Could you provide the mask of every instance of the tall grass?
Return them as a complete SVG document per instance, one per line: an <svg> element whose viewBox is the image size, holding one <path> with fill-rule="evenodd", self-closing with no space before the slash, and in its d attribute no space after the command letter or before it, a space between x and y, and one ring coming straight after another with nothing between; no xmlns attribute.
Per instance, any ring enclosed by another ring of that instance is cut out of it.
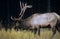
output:
<svg viewBox="0 0 60 39"><path fill-rule="evenodd" d="M25 31L27 30L21 31L23 30L15 31L13 28L11 31L9 30L6 32L3 28L0 32L0 39L50 39L50 38L52 35L52 31L50 30L45 29L41 29L40 34L40 36L37 35L39 34L34 35L34 33L30 31ZM60 39L60 34L57 32L53 38L54 39Z"/></svg>

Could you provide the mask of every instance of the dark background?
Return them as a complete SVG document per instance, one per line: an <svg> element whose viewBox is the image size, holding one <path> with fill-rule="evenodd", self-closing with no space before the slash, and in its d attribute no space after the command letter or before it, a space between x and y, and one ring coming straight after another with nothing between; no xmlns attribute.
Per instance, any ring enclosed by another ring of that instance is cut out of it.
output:
<svg viewBox="0 0 60 39"><path fill-rule="evenodd" d="M20 12L20 8L19 3L21 1L25 3L27 2L27 4L34 6L30 9L27 9L23 17L24 18L26 18L31 15L35 13L43 13L48 12L48 0L0 0L0 20L4 20L5 23L9 23L11 21L10 17L13 16L13 17L16 16L14 17L18 16L19 12ZM50 10L51 12L55 12L60 15L60 1L58 0L50 0Z"/></svg>

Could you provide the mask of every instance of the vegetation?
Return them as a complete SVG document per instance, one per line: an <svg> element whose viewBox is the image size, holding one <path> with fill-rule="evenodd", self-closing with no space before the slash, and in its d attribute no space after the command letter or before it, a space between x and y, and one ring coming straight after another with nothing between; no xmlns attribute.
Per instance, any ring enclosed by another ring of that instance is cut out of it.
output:
<svg viewBox="0 0 60 39"><path fill-rule="evenodd" d="M23 30L22 32L22 30L16 31L13 29L10 31L9 29L7 32L3 29L1 30L0 31L0 39L50 39L50 38L52 35L52 31L47 29L41 29L40 36L39 38L38 34L34 35L34 33L30 31ZM54 39L60 39L60 34L57 32L53 38Z"/></svg>

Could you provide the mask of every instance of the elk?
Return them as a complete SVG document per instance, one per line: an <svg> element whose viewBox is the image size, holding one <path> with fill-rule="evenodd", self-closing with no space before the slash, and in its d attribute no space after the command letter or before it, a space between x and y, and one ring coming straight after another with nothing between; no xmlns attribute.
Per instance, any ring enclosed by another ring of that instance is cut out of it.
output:
<svg viewBox="0 0 60 39"><path fill-rule="evenodd" d="M14 19L11 15L11 19L15 21L17 21L16 24L17 27L19 24L20 29L21 28L31 29L35 31L34 32L35 35L38 30L38 34L40 37L40 28L43 27L50 26L52 30L53 34L51 38L56 34L56 28L55 27L58 20L59 23L60 19L60 16L54 12L52 12L41 14L37 13L32 15L29 17L25 19L22 19L22 16L23 16L25 11L27 8L31 8L32 6L31 5L27 5L27 3L23 4L22 2L22 5L20 1L20 3L21 11L19 15L18 16L20 17L17 18L14 17ZM20 21L20 24L17 22ZM20 16L20 15L21 15L21 16Z"/></svg>

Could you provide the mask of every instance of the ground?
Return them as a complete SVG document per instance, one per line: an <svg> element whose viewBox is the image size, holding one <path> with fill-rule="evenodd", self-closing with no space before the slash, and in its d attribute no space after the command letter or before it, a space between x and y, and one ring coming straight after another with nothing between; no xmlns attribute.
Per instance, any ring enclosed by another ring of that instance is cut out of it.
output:
<svg viewBox="0 0 60 39"><path fill-rule="evenodd" d="M6 32L3 28L0 32L0 39L50 39L50 38L52 35L52 31L47 29L41 29L40 34L40 35L39 37L37 33L35 36L33 32L24 30L25 31L18 30L20 31L15 31L13 28L11 31L9 30ZM53 38L54 39L60 39L60 34L58 32L57 30L57 32Z"/></svg>

